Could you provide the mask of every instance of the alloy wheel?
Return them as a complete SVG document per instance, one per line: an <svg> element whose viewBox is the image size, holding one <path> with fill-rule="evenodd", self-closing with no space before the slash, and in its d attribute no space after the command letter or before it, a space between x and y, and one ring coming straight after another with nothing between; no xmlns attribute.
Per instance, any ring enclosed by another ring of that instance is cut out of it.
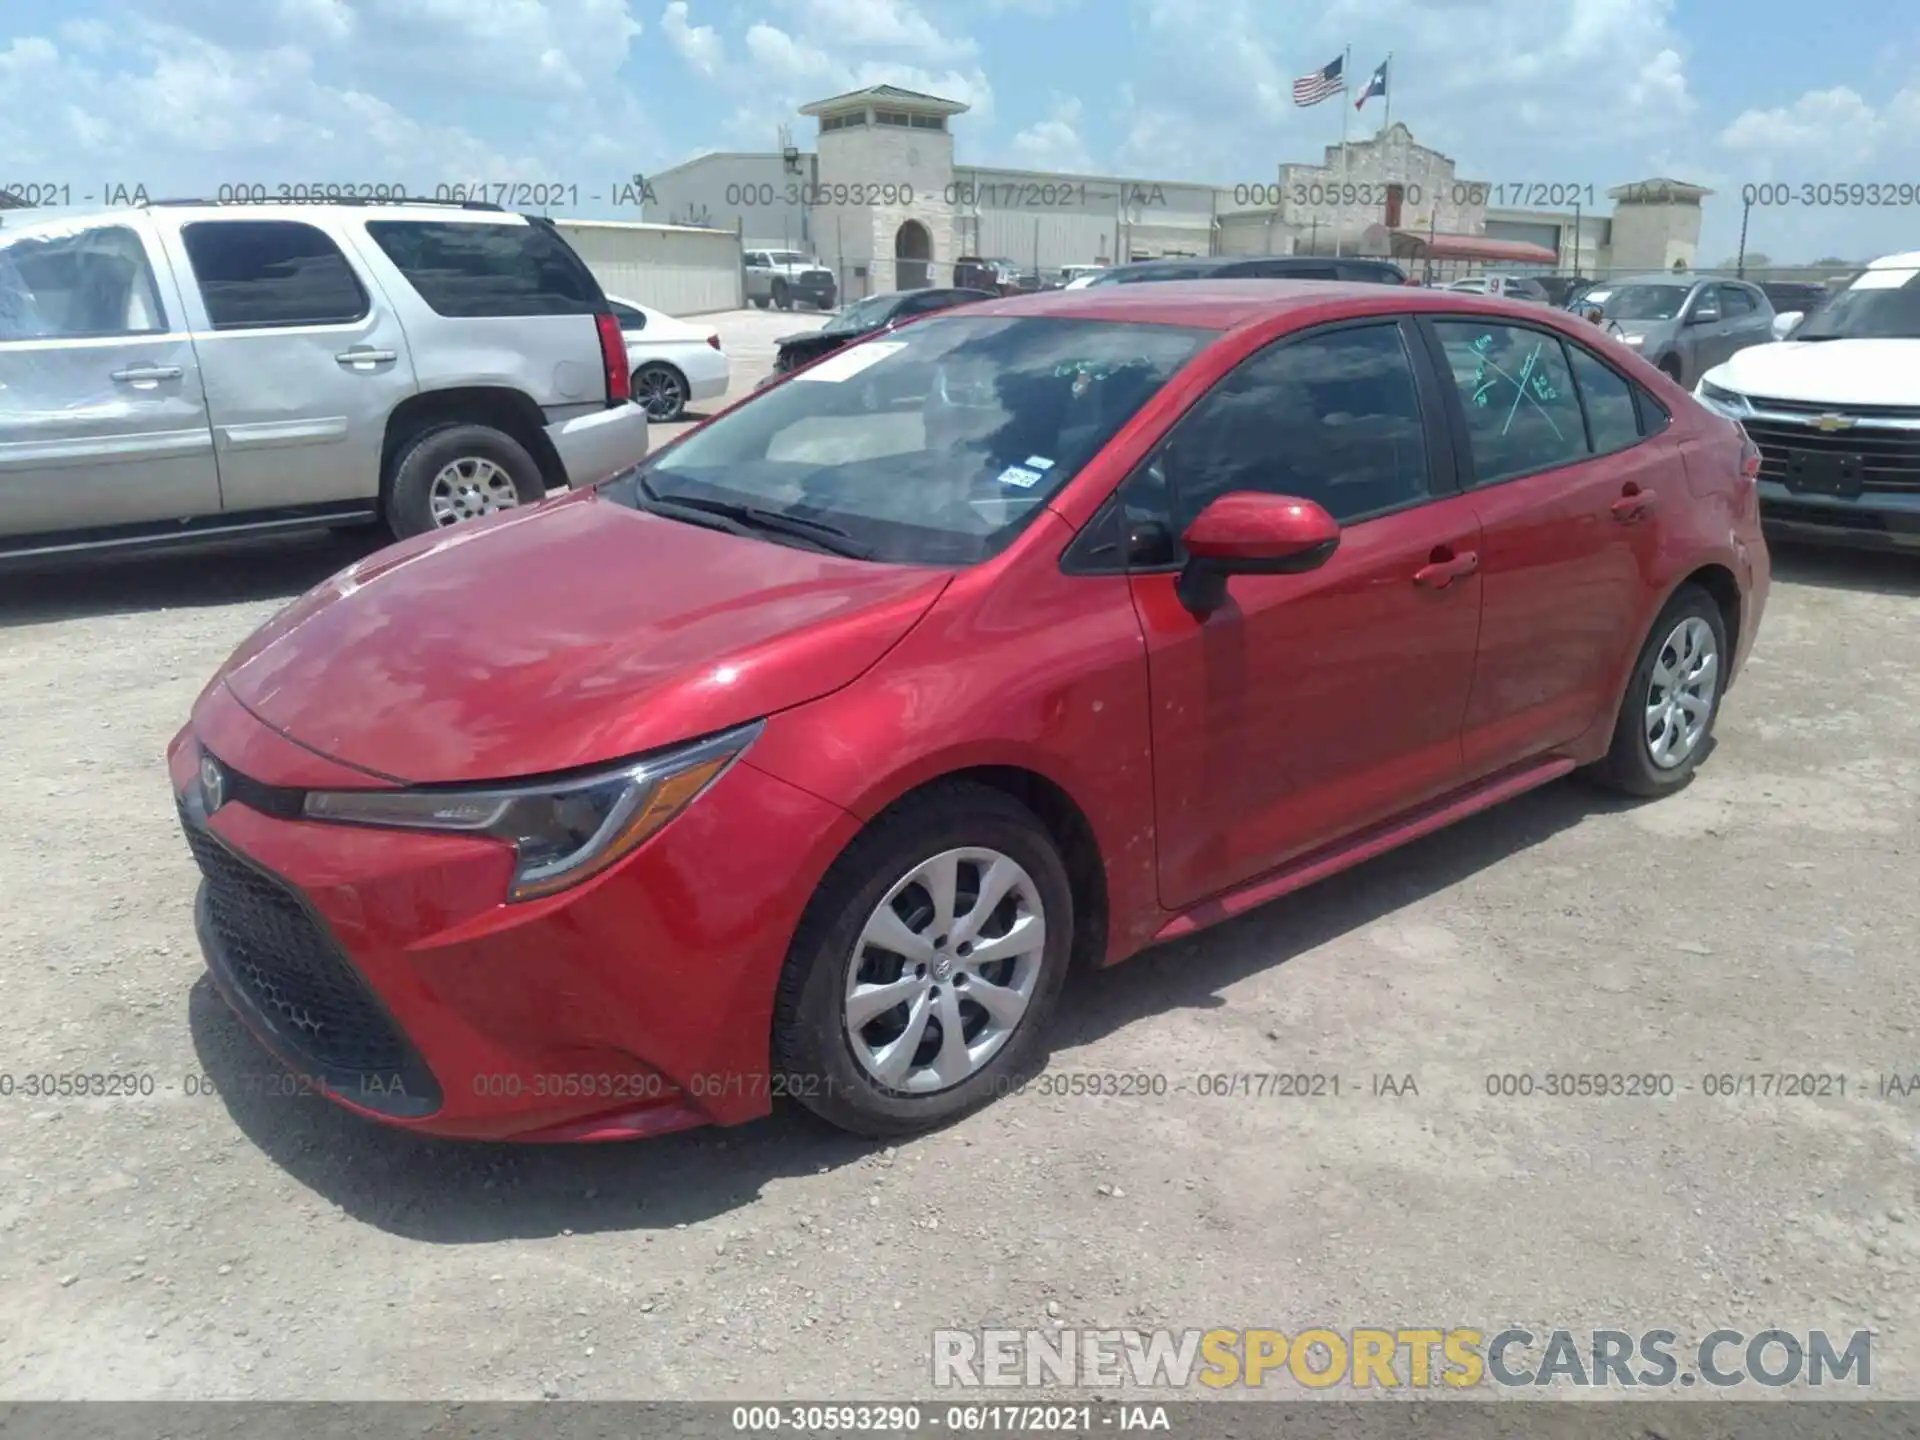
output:
<svg viewBox="0 0 1920 1440"><path fill-rule="evenodd" d="M678 375L664 367L649 366L632 376L634 399L642 405L651 421L661 424L676 419L684 408L685 398L684 387Z"/></svg>
<svg viewBox="0 0 1920 1440"><path fill-rule="evenodd" d="M890 1091L929 1095L959 1085L991 1062L1019 1026L1034 995L1046 944L1046 917L1039 889L1029 872L1007 854L989 848L969 847L944 851L921 862L896 882L871 913L849 957L843 1007L844 1029L854 1057L868 1076Z"/></svg>
<svg viewBox="0 0 1920 1440"><path fill-rule="evenodd" d="M1658 768L1672 770L1684 764L1701 743L1712 715L1719 676L1717 644L1711 626L1697 614L1683 618L1663 642L1652 669L1646 701L1644 732L1651 760Z"/></svg>
<svg viewBox="0 0 1920 1440"><path fill-rule="evenodd" d="M477 456L468 456L451 461L438 472L429 488L429 511L435 527L443 527L520 506L520 496L511 476L493 461Z"/></svg>

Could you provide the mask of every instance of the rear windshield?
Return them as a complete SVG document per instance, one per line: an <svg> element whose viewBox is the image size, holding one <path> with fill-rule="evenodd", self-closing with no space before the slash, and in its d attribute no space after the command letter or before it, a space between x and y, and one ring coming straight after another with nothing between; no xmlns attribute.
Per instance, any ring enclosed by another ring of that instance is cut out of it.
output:
<svg viewBox="0 0 1920 1440"><path fill-rule="evenodd" d="M435 313L451 317L593 314L604 305L599 285L564 240L543 225L380 220L367 222L367 231Z"/></svg>

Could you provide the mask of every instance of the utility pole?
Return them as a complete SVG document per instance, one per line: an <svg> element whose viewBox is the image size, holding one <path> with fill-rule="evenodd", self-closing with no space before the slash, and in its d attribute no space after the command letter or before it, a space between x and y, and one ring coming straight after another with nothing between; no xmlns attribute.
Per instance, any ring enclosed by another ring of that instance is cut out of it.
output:
<svg viewBox="0 0 1920 1440"><path fill-rule="evenodd" d="M1752 198L1743 198L1743 210L1739 244L1736 262L1736 278L1744 279L1744 262Z"/></svg>

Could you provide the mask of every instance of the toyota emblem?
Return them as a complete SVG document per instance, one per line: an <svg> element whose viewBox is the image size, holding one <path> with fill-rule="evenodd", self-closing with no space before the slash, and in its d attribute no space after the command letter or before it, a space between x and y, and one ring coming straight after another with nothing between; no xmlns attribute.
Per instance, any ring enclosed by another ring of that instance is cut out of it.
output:
<svg viewBox="0 0 1920 1440"><path fill-rule="evenodd" d="M210 755L202 755L199 770L203 802L206 812L210 814L218 810L223 803L225 778L219 763Z"/></svg>

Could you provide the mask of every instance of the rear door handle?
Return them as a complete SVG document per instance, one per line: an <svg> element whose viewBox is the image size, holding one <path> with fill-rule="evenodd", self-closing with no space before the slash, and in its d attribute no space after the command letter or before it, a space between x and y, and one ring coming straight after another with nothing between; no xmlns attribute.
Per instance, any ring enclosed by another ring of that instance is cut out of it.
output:
<svg viewBox="0 0 1920 1440"><path fill-rule="evenodd" d="M1466 551L1458 554L1434 559L1414 573L1414 583L1424 587L1438 589L1447 588L1454 580L1474 573L1478 566L1478 556L1476 551Z"/></svg>
<svg viewBox="0 0 1920 1440"><path fill-rule="evenodd" d="M179 379L183 373L182 368L177 366L135 366L111 372L110 378L118 382L137 384L144 382Z"/></svg>
<svg viewBox="0 0 1920 1440"><path fill-rule="evenodd" d="M1637 492L1614 500L1610 507L1614 518L1623 523L1632 523L1645 518L1655 507L1655 496L1646 492Z"/></svg>
<svg viewBox="0 0 1920 1440"><path fill-rule="evenodd" d="M353 348L336 355L336 361L343 366L353 367L378 363L391 362L397 359L397 353L391 350L368 348Z"/></svg>

